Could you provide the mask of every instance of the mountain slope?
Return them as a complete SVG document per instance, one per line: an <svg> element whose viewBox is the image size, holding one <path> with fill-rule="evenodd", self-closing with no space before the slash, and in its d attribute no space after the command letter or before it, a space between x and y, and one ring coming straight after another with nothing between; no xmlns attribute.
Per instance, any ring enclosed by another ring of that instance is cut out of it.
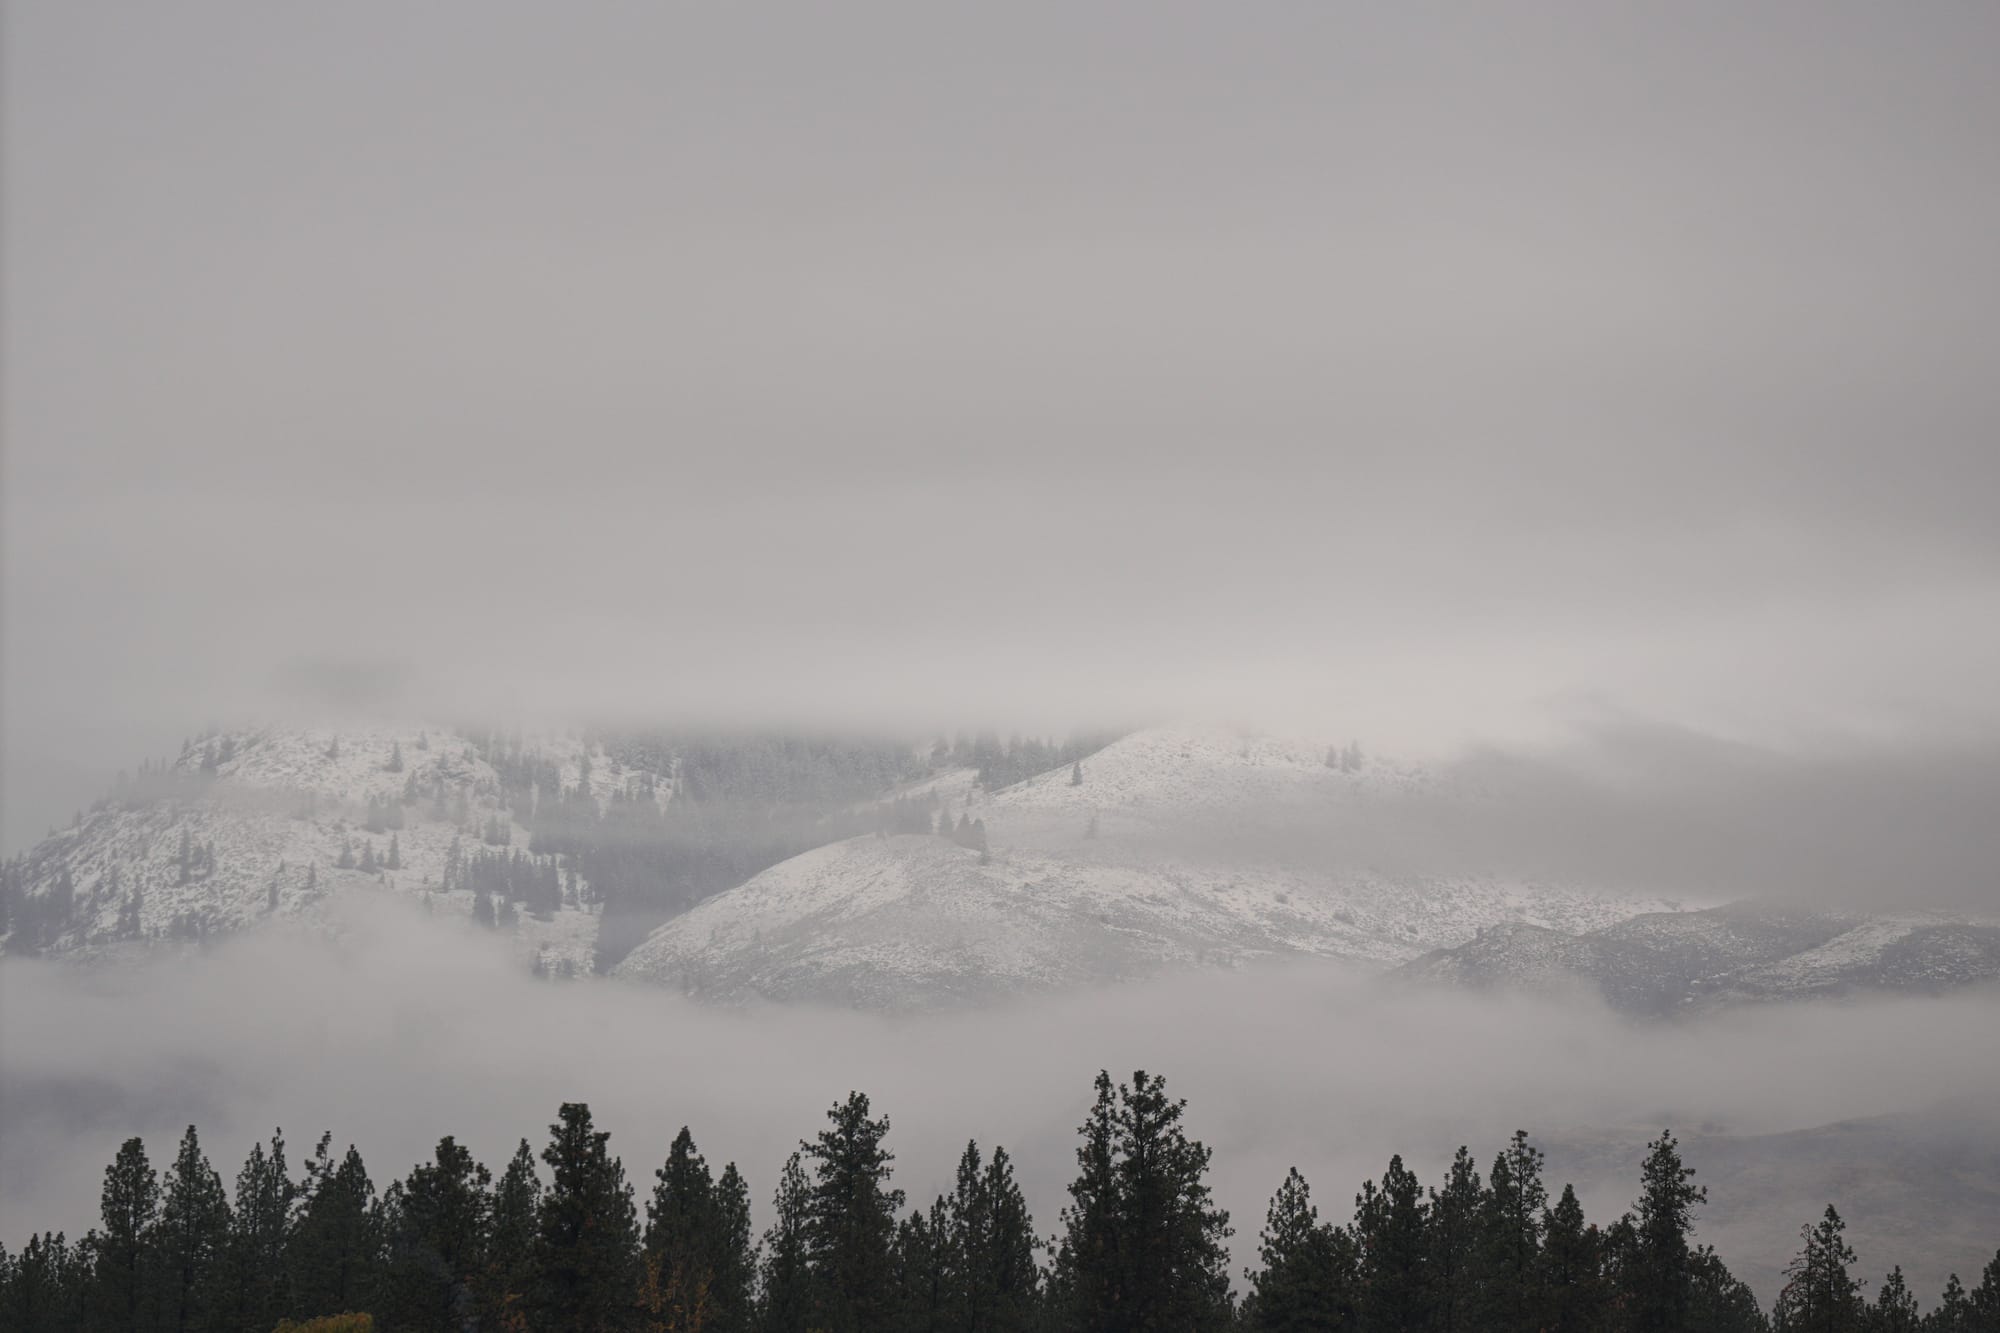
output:
<svg viewBox="0 0 2000 1333"><path fill-rule="evenodd" d="M89 957L225 934L270 916L316 916L331 896L363 888L416 894L439 911L474 912L474 890L445 887L477 853L524 849L529 837L500 799L500 777L471 742L443 728L384 727L331 730L274 729L211 734L172 761L121 782L110 796L9 864L7 951ZM585 885L576 899L509 924L524 951L563 971L588 971L596 929ZM557 739L544 749L572 785L582 779L586 750L580 741ZM607 794L633 777L600 755L589 776L593 788Z"/></svg>
<svg viewBox="0 0 2000 1333"><path fill-rule="evenodd" d="M1617 1010L1652 1018L1747 1002L1798 1000L1868 993L1936 993L2000 980L2000 926L1917 916L1871 918L1847 914L1802 912L1736 904L1701 911L1642 915L1584 934L1504 927L1411 961L1391 974L1398 980L1479 989L1594 992Z"/></svg>
<svg viewBox="0 0 2000 1333"><path fill-rule="evenodd" d="M1126 736L1075 766L1056 769L989 795L965 780L932 784L946 821L976 823L989 855L935 835L864 836L794 857L661 927L619 966L619 974L730 1002L755 997L897 1007L966 1002L1044 988L1145 975L1178 966L1238 964L1263 957L1311 956L1383 967L1505 921L1584 930L1664 905L1615 901L1563 887L1491 879L1396 877L1327 857L1315 840L1294 848L1297 832L1367 817L1369 803L1423 786L1426 774L1377 763L1344 770L1328 766L1320 749L1224 732L1159 729Z"/></svg>

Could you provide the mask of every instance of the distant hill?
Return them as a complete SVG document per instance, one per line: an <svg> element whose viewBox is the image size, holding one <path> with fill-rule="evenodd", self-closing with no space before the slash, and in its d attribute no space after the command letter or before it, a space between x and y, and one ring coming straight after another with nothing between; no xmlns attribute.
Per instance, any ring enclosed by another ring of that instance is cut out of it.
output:
<svg viewBox="0 0 2000 1333"><path fill-rule="evenodd" d="M618 973L718 1000L780 999L899 1008L982 1002L1013 994L1275 957L1315 957L1380 969L1504 922L1578 931L1668 906L1656 899L1633 903L1569 887L1502 879L1399 876L1344 862L1317 843L1295 847L1296 834L1342 819L1366 819L1370 804L1419 791L1433 779L1419 770L1259 735L1160 728L1130 734L1088 757L988 794L965 772L931 781L919 792L928 810L975 825L988 850L933 833L863 836L796 856L666 923L624 961Z"/></svg>
<svg viewBox="0 0 2000 1333"><path fill-rule="evenodd" d="M1484 930L1469 941L1430 952L1394 970L1394 979L1476 989L1581 990L1596 994L1614 1008L1636 1016L1655 1017L1702 1011L1729 1004L1825 998L1874 993L1933 994L2000 981L2000 926L1922 915L1883 917L1788 911L1744 903L1691 912L1641 915L1596 930L1574 933L1516 924Z"/></svg>

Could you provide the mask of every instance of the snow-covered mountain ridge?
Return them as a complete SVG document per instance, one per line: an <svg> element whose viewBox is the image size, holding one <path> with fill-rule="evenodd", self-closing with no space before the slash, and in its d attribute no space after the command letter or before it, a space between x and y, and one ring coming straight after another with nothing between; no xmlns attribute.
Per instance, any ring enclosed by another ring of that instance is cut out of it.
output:
<svg viewBox="0 0 2000 1333"><path fill-rule="evenodd" d="M1506 921L1583 931L1677 903L1612 899L1571 887L1497 878L1396 875L1340 860L1338 847L1296 835L1367 818L1370 804L1420 792L1439 780L1426 772L1267 737L1225 731L1161 728L1128 735L1083 761L986 794L969 779L932 783L926 794L952 824L975 820L987 850L933 834L865 835L796 857L666 923L624 961L618 974L729 1002L757 997L899 1008L974 1002L1051 987L1144 976L1171 968L1307 956L1382 969Z"/></svg>
<svg viewBox="0 0 2000 1333"><path fill-rule="evenodd" d="M273 917L317 917L327 900L351 889L370 888L415 895L436 911L473 915L477 902L462 869L477 853L526 849L529 834L501 798L500 776L471 741L445 728L414 725L218 732L189 743L177 758L122 780L111 794L7 866L10 909L5 939L8 951L84 957L219 936ZM587 885L578 885L540 912L497 912L523 951L553 971L588 972L596 933ZM570 785L585 779L587 746L574 737L537 742L537 757L557 765ZM587 770L592 790L605 795L634 777L601 753Z"/></svg>

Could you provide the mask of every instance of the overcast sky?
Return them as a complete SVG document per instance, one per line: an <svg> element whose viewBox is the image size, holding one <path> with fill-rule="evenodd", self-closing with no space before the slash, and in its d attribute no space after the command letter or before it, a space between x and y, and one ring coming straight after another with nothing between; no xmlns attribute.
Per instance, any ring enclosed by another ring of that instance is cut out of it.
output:
<svg viewBox="0 0 2000 1333"><path fill-rule="evenodd" d="M2000 659L2000 177L1992 165L2000 10L1978 5L841 6L72 4L7 4L4 58L4 723L8 848L191 730L358 682L402 707L982 721L1059 728L1106 712L1172 708L1328 719L1387 748L1443 747L1588 705L1738 735L1942 733L1995 718Z"/></svg>

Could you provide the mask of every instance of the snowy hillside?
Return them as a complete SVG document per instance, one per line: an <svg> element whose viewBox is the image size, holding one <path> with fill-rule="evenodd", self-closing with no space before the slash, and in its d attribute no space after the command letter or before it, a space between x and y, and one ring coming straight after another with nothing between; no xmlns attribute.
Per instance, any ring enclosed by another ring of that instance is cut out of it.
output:
<svg viewBox="0 0 2000 1333"><path fill-rule="evenodd" d="M1935 993L2000 981L2000 926L1928 916L1870 917L1761 908L1752 903L1700 911L1639 916L1599 930L1578 934L1516 927L1483 932L1471 941L1415 959L1392 974L1402 980L1483 989L1594 991L1614 1008L1641 1016L1662 1016L1748 1002L1808 999L1868 993Z"/></svg>
<svg viewBox="0 0 2000 1333"><path fill-rule="evenodd" d="M527 849L529 833L501 800L499 776L470 741L445 729L415 725L337 730L269 730L215 734L189 744L175 760L145 770L11 864L8 951L87 956L214 937L270 917L314 916L331 896L362 887L417 895L435 910L473 914L476 894L462 870L474 857ZM587 885L561 885L557 899L540 912L496 910L498 926L513 933L522 952L552 970L588 972L596 933ZM586 748L575 738L551 738L536 749L573 786L583 778ZM607 796L634 777L599 753L588 772L592 792Z"/></svg>
<svg viewBox="0 0 2000 1333"><path fill-rule="evenodd" d="M987 854L945 836L907 834L856 838L795 857L661 927L623 962L618 973L726 1001L761 996L900 1008L968 1001L1056 986L1142 976L1175 966L1234 965L1264 957L1321 957L1383 968L1506 922L1579 932L1670 905L1608 899L1570 888L1502 880L1395 877L1329 858L1321 845L1288 854L1289 834L1366 816L1368 801L1419 789L1432 780L1424 773L1352 757L1345 767L1327 764L1325 749L1226 732L1157 729L1129 735L1082 761L985 795L968 774L932 783L924 794L950 824L977 822Z"/></svg>

